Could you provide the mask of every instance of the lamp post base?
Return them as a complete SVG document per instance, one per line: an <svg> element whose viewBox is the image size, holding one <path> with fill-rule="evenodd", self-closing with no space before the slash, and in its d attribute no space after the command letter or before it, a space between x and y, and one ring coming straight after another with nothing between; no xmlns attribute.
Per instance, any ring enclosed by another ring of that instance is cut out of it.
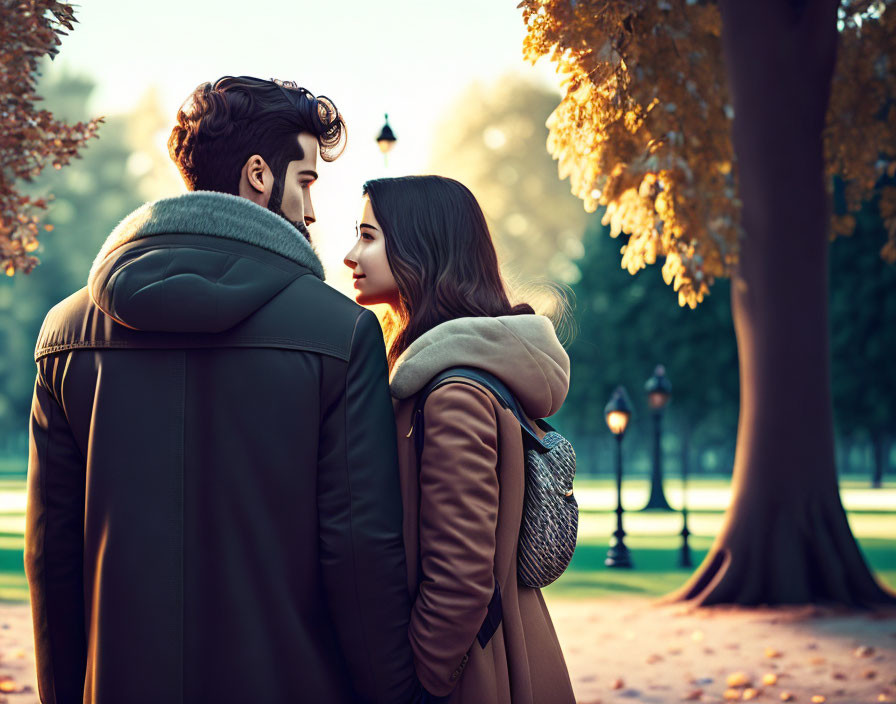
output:
<svg viewBox="0 0 896 704"><path fill-rule="evenodd" d="M629 550L623 541L624 534L618 531L614 534L615 538L609 549L604 563L606 567L615 568L632 568L634 567Z"/></svg>
<svg viewBox="0 0 896 704"><path fill-rule="evenodd" d="M683 540L679 559L679 566L683 568L689 568L693 566L691 556L688 540L690 533L687 523L687 511L683 509L683 527L680 534Z"/></svg>

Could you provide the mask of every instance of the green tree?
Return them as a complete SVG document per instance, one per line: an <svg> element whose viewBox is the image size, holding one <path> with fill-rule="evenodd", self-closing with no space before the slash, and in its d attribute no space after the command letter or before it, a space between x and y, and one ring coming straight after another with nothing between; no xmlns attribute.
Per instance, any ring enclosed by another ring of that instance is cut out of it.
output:
<svg viewBox="0 0 896 704"><path fill-rule="evenodd" d="M730 299L724 290L717 292L695 310L674 306L674 295L663 282L658 266L649 268L635 280L619 266L618 253L620 242L610 239L599 217L592 217L583 238L584 256L575 263L585 275L573 287L578 334L569 349L574 381L557 422L572 429L579 444L587 449L588 437L606 438L608 434L603 417L603 407L616 385L623 384L630 390L637 414L629 432L636 437L629 447L649 447L652 432L642 387L658 362L664 364L673 386L672 402L665 413L678 440L694 448L729 445L736 429L738 396L737 354L730 310ZM610 457L608 448L602 456Z"/></svg>
<svg viewBox="0 0 896 704"><path fill-rule="evenodd" d="M841 438L868 438L873 451L872 486L881 486L887 459L887 448L896 427L896 373L893 362L896 345L896 268L885 264L876 253L877 246L886 236L879 214L878 203L871 202L857 215L855 230L851 236L837 238L831 245L831 297L832 387L836 426Z"/></svg>

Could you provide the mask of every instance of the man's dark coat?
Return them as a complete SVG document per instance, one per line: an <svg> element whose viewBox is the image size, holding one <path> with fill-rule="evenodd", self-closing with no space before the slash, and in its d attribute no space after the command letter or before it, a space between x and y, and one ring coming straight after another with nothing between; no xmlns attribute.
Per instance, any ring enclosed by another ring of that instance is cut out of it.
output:
<svg viewBox="0 0 896 704"><path fill-rule="evenodd" d="M309 244L288 222L243 198L198 191L146 205L119 224L97 256L87 286L52 308L45 321L36 347L37 374L31 423L25 563L31 591L40 697L46 704L243 703L410 701L416 688L407 631L409 613L393 418L382 335L376 317L324 284L320 263Z"/></svg>

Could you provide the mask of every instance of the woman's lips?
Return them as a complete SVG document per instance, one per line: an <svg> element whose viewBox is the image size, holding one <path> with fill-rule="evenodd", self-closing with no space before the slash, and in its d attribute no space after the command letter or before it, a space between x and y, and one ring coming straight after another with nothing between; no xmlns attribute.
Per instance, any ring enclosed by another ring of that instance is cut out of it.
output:
<svg viewBox="0 0 896 704"><path fill-rule="evenodd" d="M354 279L353 287L358 288L358 285L360 281L366 277L363 275L359 276L355 276Z"/></svg>

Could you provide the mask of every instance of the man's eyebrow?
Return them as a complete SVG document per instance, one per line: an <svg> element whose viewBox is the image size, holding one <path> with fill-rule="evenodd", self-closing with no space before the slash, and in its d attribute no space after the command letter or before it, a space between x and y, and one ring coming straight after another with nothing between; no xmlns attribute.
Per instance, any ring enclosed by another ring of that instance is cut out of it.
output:
<svg viewBox="0 0 896 704"><path fill-rule="evenodd" d="M318 173L312 170L303 170L298 173L299 176L305 175L313 177L313 179L317 180L319 178Z"/></svg>
<svg viewBox="0 0 896 704"><path fill-rule="evenodd" d="M366 227L374 230L378 230L378 228L370 224L366 223L361 223L358 228L361 228Z"/></svg>

